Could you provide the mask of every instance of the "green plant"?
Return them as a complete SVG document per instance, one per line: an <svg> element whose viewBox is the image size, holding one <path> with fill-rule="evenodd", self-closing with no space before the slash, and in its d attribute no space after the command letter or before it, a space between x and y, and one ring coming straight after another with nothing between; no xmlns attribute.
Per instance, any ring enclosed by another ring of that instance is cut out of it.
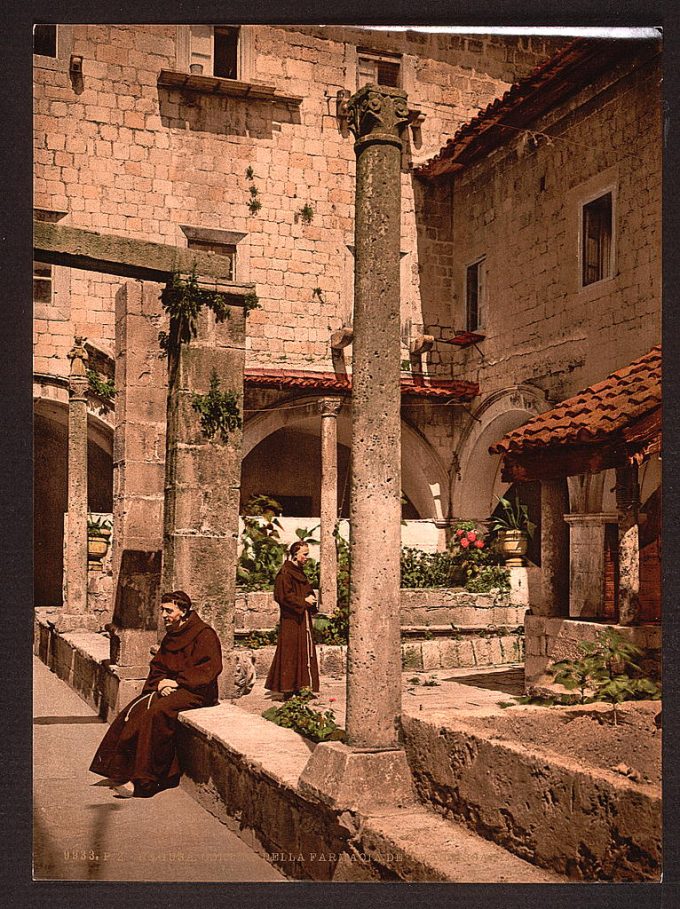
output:
<svg viewBox="0 0 680 909"><path fill-rule="evenodd" d="M447 587L454 586L454 575L456 567L454 560L448 552L428 553L413 547L403 547L401 551L400 565L401 569L401 586L407 588Z"/></svg>
<svg viewBox="0 0 680 909"><path fill-rule="evenodd" d="M301 209L296 213L295 220L299 218L302 222L306 224L310 224L314 217L314 209L309 203L305 203Z"/></svg>
<svg viewBox="0 0 680 909"><path fill-rule="evenodd" d="M203 434L211 440L218 432L223 442L228 442L231 433L242 426L242 420L238 405L238 396L235 391L220 391L220 380L214 367L211 374L210 387L208 394L192 394L192 407L200 416L200 423Z"/></svg>
<svg viewBox="0 0 680 909"><path fill-rule="evenodd" d="M254 178L254 172L252 166L249 165L246 169L245 174L247 180L252 181Z"/></svg>
<svg viewBox="0 0 680 909"><path fill-rule="evenodd" d="M569 659L556 662L551 669L555 682L570 690L578 690L581 704L597 701L612 702L614 723L618 724L617 705L625 700L649 699L659 699L661 695L660 686L652 680L641 675L641 669L634 659L641 655L641 650L612 628L598 633L596 642L582 641L577 645L581 655L579 659Z"/></svg>
<svg viewBox="0 0 680 909"><path fill-rule="evenodd" d="M285 558L285 547L280 541L278 530L282 527L276 518L267 519L262 523L262 518L246 516L244 520L244 529L241 536L242 549L237 568L237 584L247 591L271 590L278 572Z"/></svg>
<svg viewBox="0 0 680 909"><path fill-rule="evenodd" d="M314 287L312 295L312 299L317 298L321 303L325 302L323 298L323 290L319 287Z"/></svg>
<svg viewBox="0 0 680 909"><path fill-rule="evenodd" d="M247 317L250 312L261 307L258 296L254 291L250 291L245 294L243 299L245 316Z"/></svg>
<svg viewBox="0 0 680 909"><path fill-rule="evenodd" d="M177 273L173 273L161 294L161 300L163 307L170 317L170 331L159 333L159 344L163 351L178 351L181 344L189 341L196 336L197 326L197 318L202 308L206 306L214 312L217 321L221 322L229 317L229 309L223 295L212 291L200 289L195 268L187 278L183 278Z"/></svg>
<svg viewBox="0 0 680 909"><path fill-rule="evenodd" d="M494 532L516 530L524 532L530 538L533 536L536 526L528 517L528 506L520 503L517 495L514 504L504 497L498 497L498 502L501 507L501 513L492 515L490 529Z"/></svg>
<svg viewBox="0 0 680 909"><path fill-rule="evenodd" d="M113 381L104 378L98 373L94 369L88 368L86 372L90 391L105 401L110 403L118 392Z"/></svg>
<svg viewBox="0 0 680 909"><path fill-rule="evenodd" d="M324 712L316 710L309 706L309 701L315 697L309 688L303 688L299 693L290 698L281 705L269 708L261 713L264 718L284 728L290 728L314 742L329 741L333 740L340 741L344 740L344 732L337 724L333 710L329 709Z"/></svg>
<svg viewBox="0 0 680 909"><path fill-rule="evenodd" d="M277 628L270 630L255 630L250 632L240 639L240 644L249 649L258 649L265 646L276 644L278 637L278 625Z"/></svg>
<svg viewBox="0 0 680 909"><path fill-rule="evenodd" d="M422 683L423 687L440 687L440 682L433 676L431 676Z"/></svg>
<svg viewBox="0 0 680 909"><path fill-rule="evenodd" d="M258 211L262 208L262 204L260 200L254 196L248 201L248 207L252 216L256 215Z"/></svg>
<svg viewBox="0 0 680 909"><path fill-rule="evenodd" d="M111 532L113 524L111 519L100 516L96 518L90 518L88 515L87 524L87 531L89 536L94 537L108 537Z"/></svg>
<svg viewBox="0 0 680 909"><path fill-rule="evenodd" d="M246 515L253 516L264 516L271 520L274 516L282 514L283 509L281 504L275 499L269 496L262 494L254 494L247 500L244 510Z"/></svg>
<svg viewBox="0 0 680 909"><path fill-rule="evenodd" d="M502 593L510 591L510 575L509 570L499 565L485 565L480 569L479 574L471 578L466 585L466 589L471 592L478 593L487 593L495 590Z"/></svg>
<svg viewBox="0 0 680 909"><path fill-rule="evenodd" d="M405 359L400 361L400 365L401 371L412 372L412 365L410 359Z"/></svg>
<svg viewBox="0 0 680 909"><path fill-rule="evenodd" d="M258 188L254 185L253 185L249 187L249 192L252 198L258 197L259 193L259 192Z"/></svg>

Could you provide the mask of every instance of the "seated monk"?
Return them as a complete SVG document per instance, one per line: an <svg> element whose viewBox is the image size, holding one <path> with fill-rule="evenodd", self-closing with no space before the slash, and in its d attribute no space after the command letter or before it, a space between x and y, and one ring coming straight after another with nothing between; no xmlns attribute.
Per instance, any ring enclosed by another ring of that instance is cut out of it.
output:
<svg viewBox="0 0 680 909"><path fill-rule="evenodd" d="M217 633L193 611L190 597L182 591L174 591L161 596L161 613L167 632L150 664L150 670L142 691L114 720L94 756L90 770L108 779L116 797L151 797L161 790L178 786L181 773L176 753L175 738L179 711L218 704L217 678L222 670L221 648Z"/></svg>

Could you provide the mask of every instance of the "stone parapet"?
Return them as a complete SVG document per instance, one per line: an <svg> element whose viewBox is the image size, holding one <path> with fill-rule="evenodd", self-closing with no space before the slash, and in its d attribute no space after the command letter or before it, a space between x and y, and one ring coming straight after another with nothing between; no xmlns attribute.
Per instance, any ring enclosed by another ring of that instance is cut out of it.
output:
<svg viewBox="0 0 680 909"><path fill-rule="evenodd" d="M553 676L547 671L554 662L565 659L577 659L582 655L578 645L585 641L595 641L599 632L611 627L644 652L640 662L644 671L652 677L659 678L661 673L661 627L657 625L623 626L619 625L604 625L599 622L576 621L563 618L527 615L525 619L525 642L527 657L525 668L526 685L536 688L562 691L562 687L553 685Z"/></svg>

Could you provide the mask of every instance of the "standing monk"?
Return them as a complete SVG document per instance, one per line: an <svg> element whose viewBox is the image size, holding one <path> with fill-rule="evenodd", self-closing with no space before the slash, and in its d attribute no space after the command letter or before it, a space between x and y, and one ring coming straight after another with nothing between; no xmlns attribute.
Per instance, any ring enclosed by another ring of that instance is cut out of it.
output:
<svg viewBox="0 0 680 909"><path fill-rule="evenodd" d="M164 789L178 786L181 773L176 753L175 738L179 712L188 709L216 705L218 701L217 678L222 670L221 646L217 634L193 611L190 597L182 591L174 591L161 596L161 614L167 631L158 651L151 661L149 673L141 694L128 705L113 722L100 745L90 767L92 772L108 777L117 797L149 797Z"/></svg>
<svg viewBox="0 0 680 909"><path fill-rule="evenodd" d="M280 607L280 624L276 652L264 688L277 692L283 692L286 699L305 687L319 692L319 677L316 653L312 633L311 613L318 611L312 587L302 569L309 555L309 546L302 541L296 541L290 546L289 557L282 566L275 580L274 598Z"/></svg>

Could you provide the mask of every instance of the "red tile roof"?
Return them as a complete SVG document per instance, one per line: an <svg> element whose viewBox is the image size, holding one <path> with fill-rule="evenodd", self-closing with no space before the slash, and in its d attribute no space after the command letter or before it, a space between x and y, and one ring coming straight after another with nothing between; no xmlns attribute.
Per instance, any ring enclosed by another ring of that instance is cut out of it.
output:
<svg viewBox="0 0 680 909"><path fill-rule="evenodd" d="M431 179L456 172L504 141L517 135L517 129L525 127L540 115L584 85L590 84L597 75L633 48L640 49L643 42L578 38L566 45L527 76L515 83L500 97L496 99L470 121L461 126L435 157L414 169L416 175Z"/></svg>
<svg viewBox="0 0 680 909"><path fill-rule="evenodd" d="M301 370L283 369L250 368L245 370L245 383L247 387L265 387L283 390L302 390L332 392L346 394L351 393L351 376L344 377L332 372L316 372ZM477 383L460 380L424 379L420 382L411 378L401 378L401 394L432 398L454 398L461 401L470 401L479 394L479 387Z"/></svg>
<svg viewBox="0 0 680 909"><path fill-rule="evenodd" d="M595 443L618 437L625 441L639 441L642 419L658 413L660 418L661 396L661 346L659 345L629 365L614 372L605 379L561 403L553 409L536 417L517 429L507 434L498 442L489 448L489 452L513 455L552 446ZM645 421L645 433L651 427L657 426L656 421Z"/></svg>

